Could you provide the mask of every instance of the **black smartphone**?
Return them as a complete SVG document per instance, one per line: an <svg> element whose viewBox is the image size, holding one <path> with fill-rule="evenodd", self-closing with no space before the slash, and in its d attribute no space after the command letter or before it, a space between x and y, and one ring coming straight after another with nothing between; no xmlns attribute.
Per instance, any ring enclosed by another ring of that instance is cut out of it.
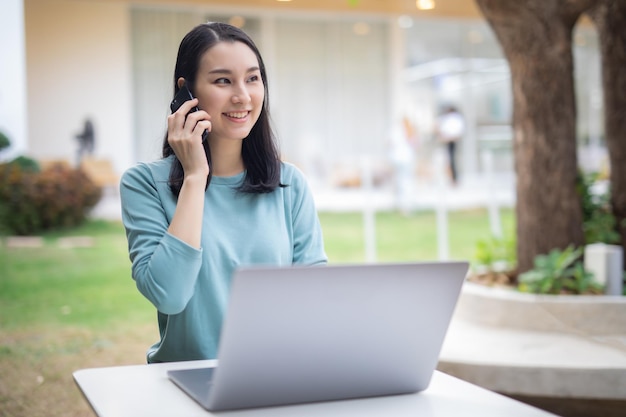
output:
<svg viewBox="0 0 626 417"><path fill-rule="evenodd" d="M184 83L176 94L173 100L170 105L171 112L174 113L178 110L183 103L189 100L193 100L194 98L186 83ZM208 130L204 130L202 137L203 141L205 140L208 134ZM188 114L199 110L198 106L194 106Z"/></svg>
<svg viewBox="0 0 626 417"><path fill-rule="evenodd" d="M170 105L171 112L174 113L178 110L183 103L189 100L193 100L194 98L186 83L184 83L175 96L173 100ZM191 108L190 113L193 112L198 111L198 106Z"/></svg>

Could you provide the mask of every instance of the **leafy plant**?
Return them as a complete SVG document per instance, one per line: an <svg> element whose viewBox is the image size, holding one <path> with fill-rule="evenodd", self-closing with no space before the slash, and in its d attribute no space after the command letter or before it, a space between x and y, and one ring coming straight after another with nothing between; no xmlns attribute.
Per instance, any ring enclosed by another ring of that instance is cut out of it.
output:
<svg viewBox="0 0 626 417"><path fill-rule="evenodd" d="M502 237L491 236L488 238L476 241L474 256L474 264L479 268L484 268L488 270L501 271L505 269L511 270L515 268L517 262L516 251L516 242L514 235Z"/></svg>
<svg viewBox="0 0 626 417"><path fill-rule="evenodd" d="M19 156L11 161L11 164L19 166L22 171L27 172L40 172L40 168L39 163L35 160L31 158L24 156Z"/></svg>
<svg viewBox="0 0 626 417"><path fill-rule="evenodd" d="M620 236L617 230L617 222L615 217L612 213L610 201L610 190L596 194L592 190L599 177L599 173L591 173L587 174L580 172L577 179L577 190L581 200L583 215L583 228L585 235L585 243L590 244L599 242L609 244L614 244L620 242Z"/></svg>
<svg viewBox="0 0 626 417"><path fill-rule="evenodd" d="M84 221L88 212L99 200L101 196L101 190L87 178L85 174L78 170L57 166L41 172L36 172L34 165L25 162L26 158L0 165L0 228L4 233L8 232L20 235L27 235L50 229L76 226Z"/></svg>
<svg viewBox="0 0 626 417"><path fill-rule="evenodd" d="M9 147L10 145L10 141L7 136L7 135L0 131L0 151L1 151Z"/></svg>
<svg viewBox="0 0 626 417"><path fill-rule="evenodd" d="M523 292L542 294L556 294L569 293L573 294L602 293L603 286L596 282L593 274L585 270L580 259L583 251L582 247L576 248L571 244L565 250L555 249L546 255L538 255L534 261L535 268L518 276L518 289Z"/></svg>

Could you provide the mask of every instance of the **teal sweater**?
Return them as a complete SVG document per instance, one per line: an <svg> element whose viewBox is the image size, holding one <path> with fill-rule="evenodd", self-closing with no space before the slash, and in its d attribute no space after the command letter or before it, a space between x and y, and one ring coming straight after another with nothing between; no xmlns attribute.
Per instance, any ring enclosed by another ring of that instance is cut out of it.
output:
<svg viewBox="0 0 626 417"><path fill-rule="evenodd" d="M127 170L122 177L120 188L123 221L128 241L133 277L139 290L157 309L160 340L148 350L147 362L162 362L216 358L220 331L227 303L232 273L236 267L255 265L325 264L327 260L323 245L322 233L313 198L303 174L291 164L281 163L281 183L289 186L264 194L243 194L233 189L243 181L244 173L231 177L213 177L205 195L201 249L195 248L166 232L176 209L176 198L169 189L168 178L173 156L151 163L141 163Z"/></svg>

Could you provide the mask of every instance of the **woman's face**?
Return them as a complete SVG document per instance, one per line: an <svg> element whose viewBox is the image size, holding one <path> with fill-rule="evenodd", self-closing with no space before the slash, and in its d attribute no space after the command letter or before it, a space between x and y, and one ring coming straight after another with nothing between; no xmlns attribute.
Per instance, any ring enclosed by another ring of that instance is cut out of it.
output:
<svg viewBox="0 0 626 417"><path fill-rule="evenodd" d="M254 52L245 44L241 42L219 42L204 53L201 59L199 69L194 87L194 93L199 101L199 108L208 112L211 117L212 128L208 140L241 140L247 136L258 119L261 112L264 100L264 87L258 61Z"/></svg>

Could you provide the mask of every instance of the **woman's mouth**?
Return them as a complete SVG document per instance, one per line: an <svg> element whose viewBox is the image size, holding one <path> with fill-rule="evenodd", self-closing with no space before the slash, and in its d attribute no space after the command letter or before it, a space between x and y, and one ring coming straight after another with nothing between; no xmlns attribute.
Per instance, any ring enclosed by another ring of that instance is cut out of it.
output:
<svg viewBox="0 0 626 417"><path fill-rule="evenodd" d="M232 112L224 113L225 116L232 119L239 119L237 120L245 119L248 115L251 112L247 111L241 111L239 112Z"/></svg>

